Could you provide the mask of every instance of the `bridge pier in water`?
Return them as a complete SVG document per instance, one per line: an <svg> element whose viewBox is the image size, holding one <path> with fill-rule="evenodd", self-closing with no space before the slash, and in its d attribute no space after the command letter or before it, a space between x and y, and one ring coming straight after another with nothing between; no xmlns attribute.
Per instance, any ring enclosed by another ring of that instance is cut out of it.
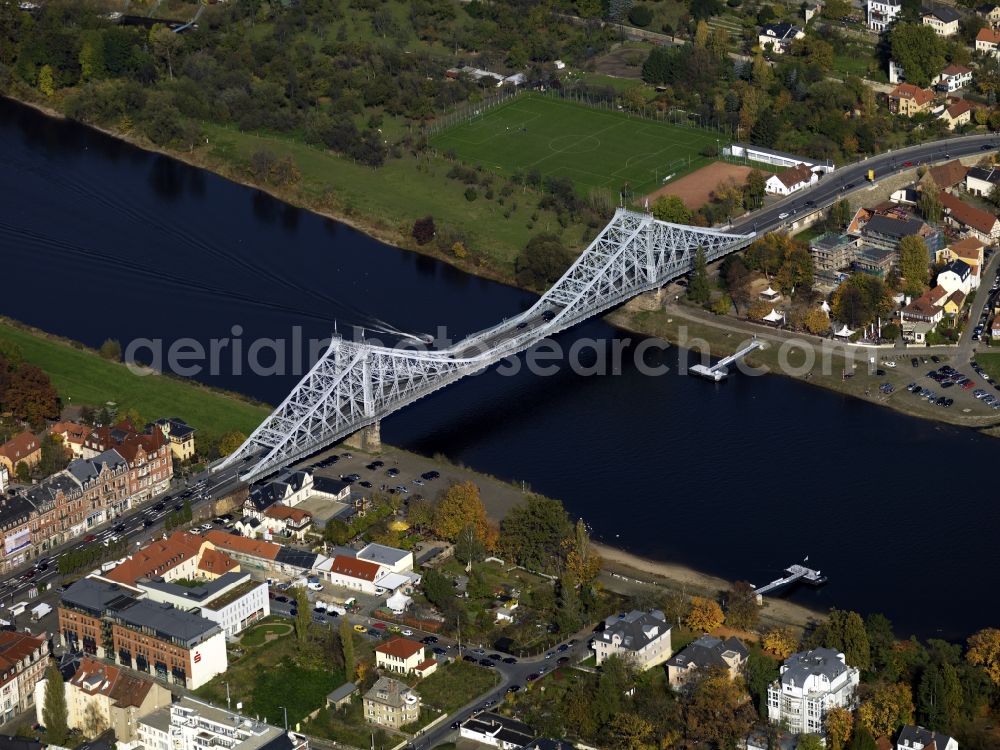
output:
<svg viewBox="0 0 1000 750"><path fill-rule="evenodd" d="M380 420L357 431L344 439L343 444L347 447L372 453L376 453L381 451L380 427Z"/></svg>

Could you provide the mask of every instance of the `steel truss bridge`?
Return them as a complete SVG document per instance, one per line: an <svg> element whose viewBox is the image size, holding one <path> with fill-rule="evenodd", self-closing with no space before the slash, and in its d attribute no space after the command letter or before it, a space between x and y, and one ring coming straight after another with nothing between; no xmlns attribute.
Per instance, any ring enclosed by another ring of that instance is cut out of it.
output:
<svg viewBox="0 0 1000 750"><path fill-rule="evenodd" d="M391 348L334 337L325 353L286 398L237 450L214 468L218 470L243 463L239 479L248 481L265 476L372 424L420 398L528 348L535 343L641 294L658 288L693 269L696 251L701 247L709 263L749 244L756 236L661 222L646 214L619 209L611 221L566 272L530 309L493 327L474 334L447 348L416 351L411 348Z"/></svg>

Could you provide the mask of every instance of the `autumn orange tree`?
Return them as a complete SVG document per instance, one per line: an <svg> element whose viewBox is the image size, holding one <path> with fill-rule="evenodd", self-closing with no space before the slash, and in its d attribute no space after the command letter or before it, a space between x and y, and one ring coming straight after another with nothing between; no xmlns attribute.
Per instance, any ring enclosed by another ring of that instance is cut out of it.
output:
<svg viewBox="0 0 1000 750"><path fill-rule="evenodd" d="M825 722L825 726L831 745L831 750L843 750L847 744L852 734L854 719L852 712L842 707L833 707L828 710Z"/></svg>
<svg viewBox="0 0 1000 750"><path fill-rule="evenodd" d="M566 550L565 571L575 586L589 585L595 580L601 569L602 559L591 547L589 534L582 519L578 519L574 528L573 535L564 541L564 546Z"/></svg>
<svg viewBox="0 0 1000 750"><path fill-rule="evenodd" d="M972 635L968 640L968 650L966 654L967 661L972 665L981 667L988 676L995 686L1000 686L1000 630L993 628L986 628Z"/></svg>
<svg viewBox="0 0 1000 750"><path fill-rule="evenodd" d="M491 550L497 546L497 531L488 519L485 508L482 502L478 486L470 481L453 484L444 491L434 511L433 530L439 537L455 542L465 527L473 528L486 549Z"/></svg>
<svg viewBox="0 0 1000 750"><path fill-rule="evenodd" d="M687 615L685 622L690 629L696 632L710 632L721 626L724 621L724 616L721 608L718 603L710 599L694 596L691 600L691 608Z"/></svg>
<svg viewBox="0 0 1000 750"><path fill-rule="evenodd" d="M795 651L798 645L798 640L791 629L786 627L776 627L767 631L763 638L762 644L765 649L782 659L785 659Z"/></svg>
<svg viewBox="0 0 1000 750"><path fill-rule="evenodd" d="M858 709L858 722L874 737L888 736L893 734L901 725L913 723L914 706L911 687L904 683L889 684L884 682L876 687L870 697L863 702Z"/></svg>

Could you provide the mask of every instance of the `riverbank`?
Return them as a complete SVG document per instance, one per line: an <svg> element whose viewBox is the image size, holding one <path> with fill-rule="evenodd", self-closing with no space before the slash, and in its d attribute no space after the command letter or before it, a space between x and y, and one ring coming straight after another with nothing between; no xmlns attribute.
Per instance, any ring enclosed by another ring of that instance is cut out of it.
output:
<svg viewBox="0 0 1000 750"><path fill-rule="evenodd" d="M931 365L912 367L910 359L921 356L922 351L857 347L802 333L791 333L762 327L745 321L719 316L673 301L649 310L640 299L609 313L606 318L612 325L643 336L656 336L691 352L690 365L700 361L701 352L706 351L714 358L733 354L755 336L768 345L748 355L741 371L784 376L877 406L882 406L909 416L947 425L972 428L992 437L1000 434L1000 415L961 389L940 392L955 398L956 404L950 408L944 408L910 394L905 387L912 382L935 386L923 376ZM883 374L872 373L870 359L874 357ZM892 393L881 392L879 385L890 382L894 389ZM941 362L948 362L952 354L941 354ZM882 366L885 359L893 361L894 367ZM960 369L968 363L957 363Z"/></svg>
<svg viewBox="0 0 1000 750"><path fill-rule="evenodd" d="M56 336L8 318L0 317L0 341L16 344L26 361L39 367L48 374L64 406L90 406L99 408L109 401L115 402L120 412L134 409L147 421L176 416L185 420L197 430L199 440L216 440L226 432L237 431L248 434L270 413L271 407L238 394L209 387L192 380L151 372L145 375L136 375L121 362L105 359L96 351L79 342Z"/></svg>

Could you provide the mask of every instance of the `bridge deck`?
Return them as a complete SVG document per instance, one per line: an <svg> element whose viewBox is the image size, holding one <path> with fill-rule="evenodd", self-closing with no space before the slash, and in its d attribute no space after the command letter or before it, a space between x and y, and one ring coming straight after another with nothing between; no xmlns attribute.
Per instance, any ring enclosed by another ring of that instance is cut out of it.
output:
<svg viewBox="0 0 1000 750"><path fill-rule="evenodd" d="M698 364L691 367L690 371L695 374L699 375L718 382L728 376L728 365L738 360L753 350L765 347L764 341L754 339L751 343L741 349L737 352L722 359L713 365L709 366Z"/></svg>

